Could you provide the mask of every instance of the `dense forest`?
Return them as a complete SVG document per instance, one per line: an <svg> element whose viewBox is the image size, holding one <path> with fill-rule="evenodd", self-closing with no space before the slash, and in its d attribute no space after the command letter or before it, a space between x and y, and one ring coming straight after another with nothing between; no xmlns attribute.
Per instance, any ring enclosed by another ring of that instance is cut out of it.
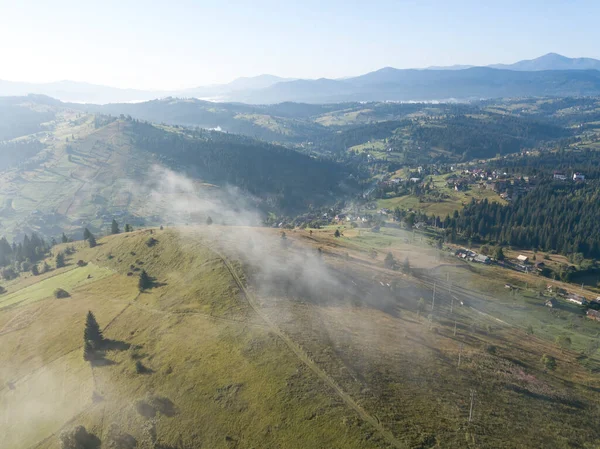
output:
<svg viewBox="0 0 600 449"><path fill-rule="evenodd" d="M8 169L16 166L24 162L28 159L38 154L45 146L40 141L31 139L24 139L22 140L16 140L4 142L0 142L0 170Z"/></svg>
<svg viewBox="0 0 600 449"><path fill-rule="evenodd" d="M0 141L12 139L21 136L38 132L43 130L42 123L53 120L55 115L53 112L47 111L42 112L20 104L27 100L21 97L0 97L0 117L3 117L0 121Z"/></svg>
<svg viewBox="0 0 600 449"><path fill-rule="evenodd" d="M503 159L489 161L488 165L492 169L497 169L510 174L516 174L551 178L554 171L566 173L581 172L585 174L587 179L600 179L600 159L597 151L589 149L582 150L570 149L569 150L561 149L560 150L551 152L544 152L538 155L514 156Z"/></svg>
<svg viewBox="0 0 600 449"><path fill-rule="evenodd" d="M498 203L485 200L480 202L473 201L460 212L451 217L447 217L444 224L448 232L469 239L478 239L482 241L510 245L521 248L538 248L544 251L555 251L565 254L581 253L588 258L600 258L600 189L596 183L573 183L545 181L528 193L516 199L508 205L504 206Z"/></svg>
<svg viewBox="0 0 600 449"><path fill-rule="evenodd" d="M357 176L353 170L331 161L312 157L281 146L271 144L242 136L213 131L187 129L183 132L168 132L145 122L131 121L131 137L134 144L139 148L154 154L165 164L175 169L192 174L206 181L222 185L232 184L252 194L260 196L276 196L279 207L286 210L300 209L334 200L340 193L356 191L357 185Z"/></svg>

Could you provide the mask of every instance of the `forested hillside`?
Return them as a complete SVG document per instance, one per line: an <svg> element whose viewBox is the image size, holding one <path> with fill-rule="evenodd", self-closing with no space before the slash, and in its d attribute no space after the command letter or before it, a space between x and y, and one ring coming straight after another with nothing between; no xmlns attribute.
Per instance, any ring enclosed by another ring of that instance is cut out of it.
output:
<svg viewBox="0 0 600 449"><path fill-rule="evenodd" d="M187 130L183 132L168 132L148 123L132 121L129 124L133 143L137 148L154 154L161 161L172 168L220 185L232 184L255 195L269 195L277 198L278 207L289 210L307 207L311 204L321 204L327 201L335 201L336 195L343 193L350 193L357 188L356 176L352 176L352 171L334 162L309 156L284 147L270 144L242 136L206 130Z"/></svg>
<svg viewBox="0 0 600 449"><path fill-rule="evenodd" d="M454 116L438 123L429 123L424 126L413 126L410 131L419 145L439 148L462 156L463 161L472 158L486 158L493 157L497 154L505 154L517 152L524 148L533 147L539 143L571 135L568 131L559 127L517 117L510 117L494 114L480 118L476 118L468 116Z"/></svg>
<svg viewBox="0 0 600 449"><path fill-rule="evenodd" d="M0 141L34 133L44 130L42 123L53 120L55 116L54 112L50 110L46 110L42 107L38 108L31 108L29 103L30 99L23 97L0 97Z"/></svg>
<svg viewBox="0 0 600 449"><path fill-rule="evenodd" d="M466 238L473 238L488 242L494 242L504 245L510 245L520 248L538 248L544 251L557 251L564 254L580 253L589 258L600 258L600 190L597 184L567 184L563 182L546 181L526 195L505 206L485 200L479 203L473 202L454 217L447 219L446 227Z"/></svg>

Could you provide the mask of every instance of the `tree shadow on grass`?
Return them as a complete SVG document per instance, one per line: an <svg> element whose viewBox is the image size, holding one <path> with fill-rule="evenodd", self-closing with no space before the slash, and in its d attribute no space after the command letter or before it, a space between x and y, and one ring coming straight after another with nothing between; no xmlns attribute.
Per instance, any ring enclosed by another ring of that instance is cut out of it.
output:
<svg viewBox="0 0 600 449"><path fill-rule="evenodd" d="M124 351L130 349L131 345L129 343L122 341L108 339L104 339L102 345L102 349L106 351Z"/></svg>

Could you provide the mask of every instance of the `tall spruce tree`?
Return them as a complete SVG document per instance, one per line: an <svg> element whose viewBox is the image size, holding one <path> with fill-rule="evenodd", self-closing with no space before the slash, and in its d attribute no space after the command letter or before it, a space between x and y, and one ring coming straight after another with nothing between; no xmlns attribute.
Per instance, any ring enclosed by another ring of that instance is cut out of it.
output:
<svg viewBox="0 0 600 449"><path fill-rule="evenodd" d="M90 239L88 238L92 235L88 228L86 227L83 232L83 239L84 241Z"/></svg>
<svg viewBox="0 0 600 449"><path fill-rule="evenodd" d="M149 276L145 270L142 270L140 274L138 285L139 291L141 292L151 287L152 286L152 282Z"/></svg>
<svg viewBox="0 0 600 449"><path fill-rule="evenodd" d="M90 361L94 359L94 348L91 342L92 341L86 340L84 339L83 353L83 357L85 361Z"/></svg>
<svg viewBox="0 0 600 449"><path fill-rule="evenodd" d="M111 228L111 234L116 234L120 233L119 227L117 222L114 218L112 221Z"/></svg>
<svg viewBox="0 0 600 449"><path fill-rule="evenodd" d="M90 342L93 349L99 348L103 340L102 332L95 318L94 314L90 311L88 311L84 332L84 342Z"/></svg>
<svg viewBox="0 0 600 449"><path fill-rule="evenodd" d="M56 256L55 260L56 268L60 268L65 266L65 260L64 253L60 252L56 255Z"/></svg>

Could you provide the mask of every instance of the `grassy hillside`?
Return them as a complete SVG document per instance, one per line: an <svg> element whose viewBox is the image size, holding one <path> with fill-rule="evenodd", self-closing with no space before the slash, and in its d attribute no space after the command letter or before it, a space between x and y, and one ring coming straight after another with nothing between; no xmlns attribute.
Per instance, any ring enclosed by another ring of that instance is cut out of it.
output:
<svg viewBox="0 0 600 449"><path fill-rule="evenodd" d="M333 229L288 232L285 240L270 229L212 226L134 232L102 238L94 249L79 242L66 267L36 277L25 275L4 285L8 292L0 297L0 430L7 448L57 448L60 431L80 424L107 445L118 429L143 444L155 430L159 445L172 448L292 447L593 447L600 439L595 423L599 400L598 355L585 349L597 336L597 323L587 321L578 310L544 308L533 286L512 293L503 288L504 278L492 268L461 265L400 230L382 229L381 233L341 228L343 237L333 238ZM83 323L88 309L93 311L108 340L103 359L91 364L82 359ZM383 259L389 251L400 264L408 256L412 275L384 268ZM136 281L142 268L153 278L154 286L140 294ZM571 335L572 348L560 348L554 342L555 335ZM547 370L540 360L544 353L557 358L556 370ZM55 299L52 293L57 286L70 292L70 298ZM473 416L469 423L470 391L475 391ZM89 263L83 268L74 264L78 259ZM431 311L434 282L437 296Z"/></svg>

